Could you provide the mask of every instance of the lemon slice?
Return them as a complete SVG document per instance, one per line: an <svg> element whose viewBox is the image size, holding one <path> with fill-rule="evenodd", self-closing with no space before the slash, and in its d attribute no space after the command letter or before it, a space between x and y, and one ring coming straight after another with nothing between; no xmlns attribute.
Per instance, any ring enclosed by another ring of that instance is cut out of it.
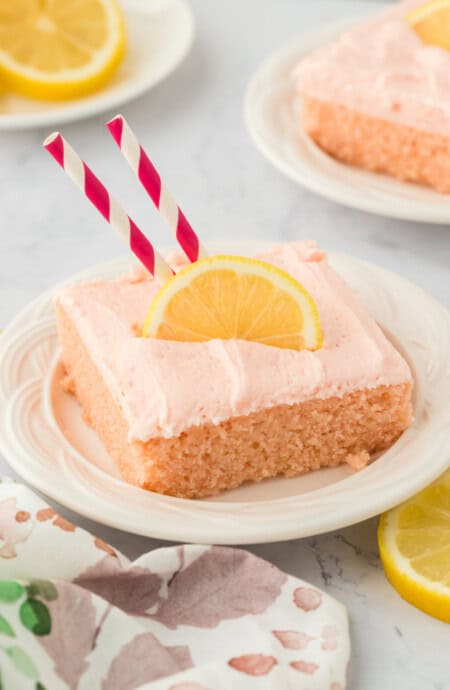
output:
<svg viewBox="0 0 450 690"><path fill-rule="evenodd" d="M45 99L65 99L80 96L101 88L113 74L122 59L125 49L125 31L123 17L117 0L0 0L0 77L7 87L31 97Z"/></svg>
<svg viewBox="0 0 450 690"><path fill-rule="evenodd" d="M402 597L421 610L435 617L450 623L450 469L440 479L405 503L382 515L378 531L378 539L382 563L388 579Z"/></svg>
<svg viewBox="0 0 450 690"><path fill-rule="evenodd" d="M425 44L439 47L450 51L450 0L432 0L419 6L406 16L406 20Z"/></svg>
<svg viewBox="0 0 450 690"><path fill-rule="evenodd" d="M316 305L307 290L288 274L272 265L257 260L231 256L213 256L189 265L163 286L150 306L143 329L143 336L177 341L200 342L216 338L223 339L242 339L276 347L296 350L321 348L322 334Z"/></svg>

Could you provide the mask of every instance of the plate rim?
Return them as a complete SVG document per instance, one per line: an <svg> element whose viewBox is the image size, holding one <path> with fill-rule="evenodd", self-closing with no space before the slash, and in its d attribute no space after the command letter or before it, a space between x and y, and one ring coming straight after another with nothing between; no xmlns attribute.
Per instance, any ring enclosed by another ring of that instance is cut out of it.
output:
<svg viewBox="0 0 450 690"><path fill-rule="evenodd" d="M80 505L79 496L73 497L69 488L62 499L56 482L49 490L44 478L36 477L31 468L18 458L21 453L26 453L19 439L15 438L17 456L4 436L0 433L0 450L11 467L30 484L76 513L103 524L144 536L174 541L178 540L202 543L239 544L252 543L267 543L309 536L337 529L369 518L406 499L438 476L449 465L445 450L447 441L444 433L434 441L435 457L431 468L422 466L423 472L409 478L408 484L399 490L393 486L388 494L361 507L361 501L357 502L338 517L322 519L320 529L303 531L293 515L291 524L286 524L285 516L277 527L277 518L272 525L275 529L268 533L264 525L250 519L242 530L242 512L235 520L237 528L231 535L221 532L220 526L214 525L214 520L202 526L201 533L195 523L187 529L185 525L175 533L172 526L167 527L159 514L151 518L155 520L150 531L146 524L137 525L133 520L133 512L127 520L123 515L116 518L113 512L99 513L99 506L91 507L89 503ZM78 273L46 291L26 305L7 326L0 340L0 367L11 346L11 339L16 339L27 330L22 321L28 312L44 300L49 301L55 290L63 285L92 277L94 273L100 276L108 270L128 264L133 260L128 256L95 265ZM450 313L435 299L400 276L374 264L342 253L330 253L330 258L340 257L370 268L401 281L405 287L421 293L430 304L442 311L447 329L450 335ZM192 502L187 499L164 497L164 502L183 511L185 504L196 504L200 513L211 510L219 516L221 509L230 512L249 504L245 501L228 503L207 501ZM338 483L313 490L302 496L314 499L313 494L330 492ZM245 242L247 249L251 244L257 252L273 243L265 241ZM255 502L263 506L281 505L287 499L281 498ZM450 417L450 404L442 416L447 424ZM358 487L359 495L371 494L371 489ZM5 424L4 413L0 411L0 426ZM356 475L341 481L347 486ZM328 498L331 505L337 500L331 494ZM44 378L39 385L42 390L47 383ZM63 474L60 470L57 480L61 481ZM156 494L151 494L157 501L161 498ZM54 323L56 319L52 317L46 320ZM306 509L300 506L299 515ZM235 247L242 243L230 242ZM102 469L96 468L98 472L103 473Z"/></svg>
<svg viewBox="0 0 450 690"><path fill-rule="evenodd" d="M390 6L383 2L376 11L373 6L354 12L344 19L332 21L324 26L301 33L274 51L260 63L249 79L245 88L243 103L243 118L248 135L255 147L267 161L291 180L322 197L344 206L384 217L421 223L446 224L450 223L450 195L441 194L424 186L400 181L383 174L370 172L341 163L319 149L299 126L299 133L317 153L344 171L349 169L362 172L366 176L373 176L377 181L381 178L393 183L406 185L413 190L417 187L436 196L438 204L409 198L405 204L398 203L399 197L393 192L389 199L384 192L378 191L379 199L367 195L353 195L350 184L335 180L305 163L303 170L283 159L259 131L256 121L260 111L255 98L260 82L268 79L268 73L289 57L293 57L297 53L299 59L333 39L343 31L351 28L363 20L375 16ZM332 182L335 186L327 185L327 181ZM385 207L391 198L391 205Z"/></svg>
<svg viewBox="0 0 450 690"><path fill-rule="evenodd" d="M130 102L138 98L154 88L176 70L186 58L192 47L195 36L195 21L191 6L187 0L165 0L166 4L178 6L178 12L183 13L184 17L186 34L184 42L172 59L156 77L148 81L142 81L135 84L134 88L127 89L125 93L120 92L112 96L108 95L108 91L100 90L94 99L88 103L76 98L71 102L62 102L64 106L36 112L15 114L0 114L0 131L23 131L80 121L92 117ZM122 0L124 14L139 13L153 13L137 0Z"/></svg>

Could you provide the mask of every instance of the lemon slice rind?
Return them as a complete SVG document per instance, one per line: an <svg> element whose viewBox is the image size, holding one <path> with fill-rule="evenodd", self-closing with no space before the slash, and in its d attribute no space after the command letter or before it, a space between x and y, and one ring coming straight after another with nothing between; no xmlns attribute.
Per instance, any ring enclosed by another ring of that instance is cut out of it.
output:
<svg viewBox="0 0 450 690"><path fill-rule="evenodd" d="M445 50L450 51L450 0L431 0L413 9L410 13L406 15L405 20L414 31L418 37L425 45L432 46Z"/></svg>
<svg viewBox="0 0 450 690"><path fill-rule="evenodd" d="M450 0L431 0L424 3L413 9L406 17L409 24L413 25L421 21L429 16L435 12L445 8L450 7Z"/></svg>
<svg viewBox="0 0 450 690"><path fill-rule="evenodd" d="M415 497L407 502L381 515L378 531L378 542L382 564L388 580L402 597L417 608L430 615L446 622L450 623L450 587L436 579L429 579L415 569L411 563L411 559L401 553L397 542L398 536L405 527L399 526L404 510L419 500ZM434 553L442 549L431 550L431 548L425 550L422 556L429 558L431 566ZM448 534L449 538L448 546L443 548L450 548L450 528L442 525L437 525L436 529ZM450 488L450 469L439 481ZM420 507L425 511L427 510L426 503L419 503ZM430 529L429 520L425 528ZM420 525L414 529L420 530Z"/></svg>

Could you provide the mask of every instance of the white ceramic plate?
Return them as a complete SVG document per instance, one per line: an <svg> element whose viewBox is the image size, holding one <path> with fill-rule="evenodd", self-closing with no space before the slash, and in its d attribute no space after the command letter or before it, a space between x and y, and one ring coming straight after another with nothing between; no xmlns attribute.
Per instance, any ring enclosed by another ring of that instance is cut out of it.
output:
<svg viewBox="0 0 450 690"><path fill-rule="evenodd" d="M300 115L301 103L292 78L293 69L300 59L315 49L328 42L356 22L352 20L332 24L320 31L308 33L273 55L263 64L252 78L246 90L244 110L247 127L253 141L266 158L290 178L320 195L345 205L385 216L436 223L450 223L450 195L443 195L422 186L401 182L386 175L371 173L338 162L320 150L302 130Z"/></svg>
<svg viewBox="0 0 450 690"><path fill-rule="evenodd" d="M50 126L82 119L119 106L149 90L172 72L186 56L191 46L194 33L194 26L192 14L186 0L122 0L128 32L128 50L124 61L111 82L102 90L86 97L66 102L41 102L6 93L0 96L0 130L23 129L42 126Z"/></svg>
<svg viewBox="0 0 450 690"><path fill-rule="evenodd" d="M371 264L343 255L331 255L332 263L359 295L365 305L401 350L411 364L415 380L414 403L416 420L394 446L361 472L354 474L346 467L321 470L299 478L269 480L230 491L213 500L185 500L153 494L124 483L96 435L82 420L78 404L58 387L59 349L50 292L41 296L23 310L0 337L0 449L16 472L32 485L64 505L99 522L139 534L171 540L223 544L267 542L318 534L365 519L402 501L437 477L448 466L450 433L450 371L448 355L450 348L450 314L431 298L408 282ZM122 259L92 268L67 282L113 277L127 270L131 259ZM268 243L253 243L211 246L214 251L251 255L265 248Z"/></svg>

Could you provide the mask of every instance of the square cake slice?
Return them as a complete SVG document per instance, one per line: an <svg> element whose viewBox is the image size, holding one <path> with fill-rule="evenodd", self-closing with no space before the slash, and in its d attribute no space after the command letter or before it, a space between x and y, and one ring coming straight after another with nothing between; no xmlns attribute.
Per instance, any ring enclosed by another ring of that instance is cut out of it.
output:
<svg viewBox="0 0 450 690"><path fill-rule="evenodd" d="M213 495L246 482L279 475L291 476L347 462L356 469L365 466L371 454L390 447L411 421L411 374L407 364L361 305L357 297L329 265L325 254L310 241L279 245L259 258L288 272L308 290L317 304L324 337L323 347L315 352L282 349L241 340L214 340L198 343L178 342L139 337L144 319L158 286L148 275L138 269L132 276L116 280L75 285L62 290L55 299L59 335L66 374L64 385L77 396L87 422L92 426L119 467L124 480L149 490L180 497L200 497Z"/></svg>
<svg viewBox="0 0 450 690"><path fill-rule="evenodd" d="M372 171L390 174L402 180L428 185L441 192L450 193L450 51L423 43L406 19L411 10L422 4L424 0L407 0L382 13L375 18L358 26L301 60L295 71L297 87L302 98L302 127L320 148L340 161Z"/></svg>

